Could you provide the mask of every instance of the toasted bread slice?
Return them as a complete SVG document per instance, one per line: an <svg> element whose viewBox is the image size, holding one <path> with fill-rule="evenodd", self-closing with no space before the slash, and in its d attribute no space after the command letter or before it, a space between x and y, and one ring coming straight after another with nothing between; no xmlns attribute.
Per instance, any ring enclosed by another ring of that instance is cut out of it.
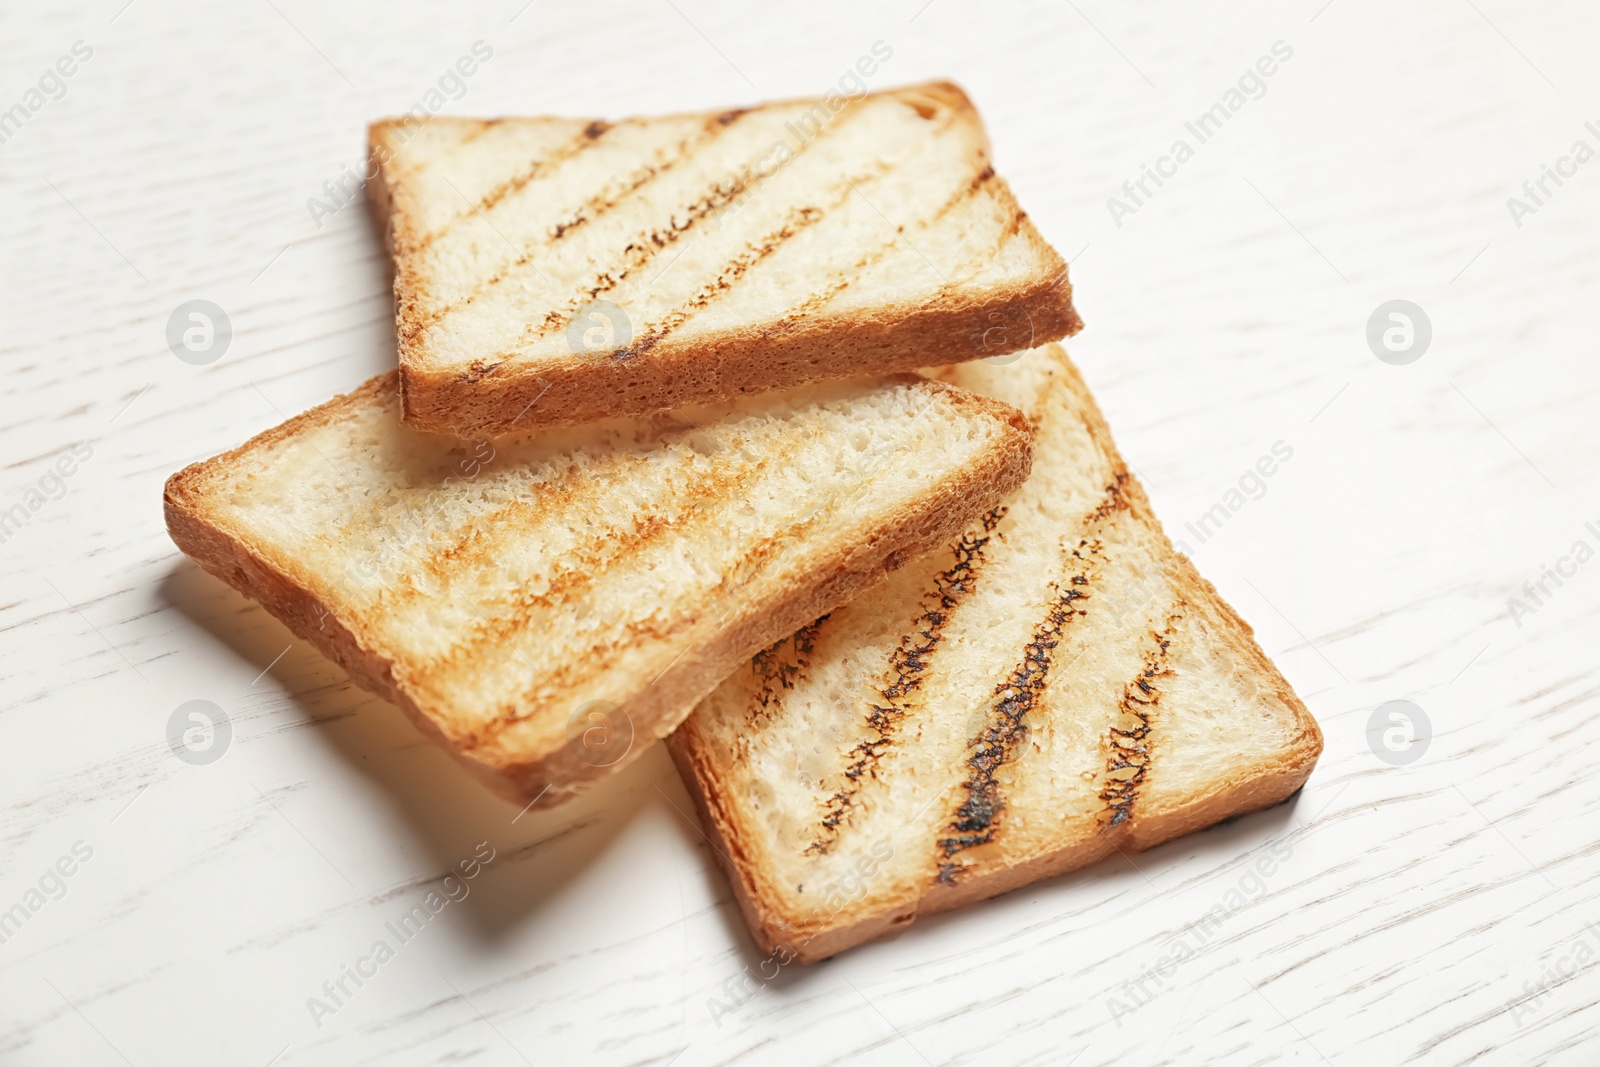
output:
<svg viewBox="0 0 1600 1067"><path fill-rule="evenodd" d="M1136 850L1287 798L1307 779L1322 748L1319 727L1238 618L1165 538L1079 376L1059 346L1051 345L1006 366L967 364L940 375L1020 407L1036 428L1034 472L1023 487L942 549L902 569L885 583L767 649L705 699L668 742L720 851L749 924L763 948L811 962L896 929L922 913L941 911L1089 863L1119 849Z"/></svg>
<svg viewBox="0 0 1600 1067"><path fill-rule="evenodd" d="M1031 433L1017 410L917 376L831 383L643 420L608 420L489 444L416 432L400 422L396 376L391 372L167 480L164 509L172 539L204 568L253 598L348 671L356 682L395 703L423 730L509 799L550 807L624 764L674 727L705 694L753 653L947 538L1026 477Z"/></svg>
<svg viewBox="0 0 1600 1067"><path fill-rule="evenodd" d="M957 86L938 83L851 99L839 95L741 110L617 121L551 118L388 120L371 126L372 200L392 252L404 418L416 427L473 436L719 400L831 377L899 371L1002 354L1077 332L1065 262L1041 237L990 164L987 138L976 109Z"/></svg>

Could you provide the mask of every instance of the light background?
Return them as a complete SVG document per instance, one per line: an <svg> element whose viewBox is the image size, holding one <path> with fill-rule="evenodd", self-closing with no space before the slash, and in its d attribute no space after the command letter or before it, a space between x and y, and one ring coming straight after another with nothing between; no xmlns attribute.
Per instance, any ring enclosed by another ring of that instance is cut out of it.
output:
<svg viewBox="0 0 1600 1067"><path fill-rule="evenodd" d="M1589 163L1518 227L1505 201L1600 123L1599 13L1593 7L1483 0L1028 4L635 2L315 3L304 0L7 5L0 17L0 108L12 106L79 39L94 55L0 151L0 508L17 503L75 441L94 454L0 551L0 911L17 903L78 840L94 854L0 951L0 1062L22 1064L678 1063L1591 1064L1600 1015L1600 950L1600 724L1596 723L1599 562L1587 562L1533 613L1513 621L1507 601L1581 539L1600 549L1596 248L1600 161ZM184 561L160 522L162 479L390 366L394 355L383 261L362 202L316 225L305 202L362 157L366 122L408 107L480 38L494 51L450 113L620 114L719 107L824 91L878 40L894 49L873 87L952 76L986 115L998 165L1044 233L1069 259L1087 329L1070 346L1168 528L1245 617L1324 726L1328 751L1298 802L1140 855L1028 888L766 984L717 1025L707 1007L756 955L670 763L659 749L573 806L515 819L409 727L259 609ZM484 839L498 855L471 888L320 1028L305 1004ZM1280 40L1294 55L1159 194L1116 227L1105 203ZM1230 889L1247 898L1204 951L1146 987L1152 1003L1115 1020L1110 1004ZM235 336L219 363L194 368L166 349L168 314L193 297L225 307ZM1432 347L1408 367L1380 363L1364 340L1368 315L1396 297L1421 304L1432 321ZM231 748L205 767L175 759L164 734L175 707L214 700L232 719ZM1368 716L1391 699L1413 700L1433 724L1420 760L1391 767L1368 746ZM1183 531L1280 439L1294 456L1204 545ZM1293 856L1259 886L1246 872L1274 844Z"/></svg>

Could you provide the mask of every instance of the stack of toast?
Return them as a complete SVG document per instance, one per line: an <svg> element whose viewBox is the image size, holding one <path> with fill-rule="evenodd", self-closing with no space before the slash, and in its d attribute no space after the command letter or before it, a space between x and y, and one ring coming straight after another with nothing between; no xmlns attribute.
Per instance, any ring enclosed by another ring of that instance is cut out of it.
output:
<svg viewBox="0 0 1600 1067"><path fill-rule="evenodd" d="M940 84L713 113L616 121L552 118L390 120L371 127L372 199L394 263L398 368L167 480L164 509L173 541L204 568L254 599L417 724L486 784L518 805L559 805L665 739L761 947L814 961L939 911L1285 800L1306 780L1322 748L1319 728L1240 620L1167 540L1060 341L1080 329L1064 264L995 173L980 116L957 86Z"/></svg>

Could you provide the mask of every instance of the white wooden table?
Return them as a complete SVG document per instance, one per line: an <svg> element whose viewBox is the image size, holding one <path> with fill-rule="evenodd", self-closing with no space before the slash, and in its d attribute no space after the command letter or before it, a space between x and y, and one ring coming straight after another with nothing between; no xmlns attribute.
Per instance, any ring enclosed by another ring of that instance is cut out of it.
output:
<svg viewBox="0 0 1600 1067"><path fill-rule="evenodd" d="M1576 140L1600 150L1600 13L1590 6L1467 0L1109 4L796 3L697 0L314 3L307 0L86 0L6 7L0 40L0 151L0 510L11 516L0 549L0 1063L17 1064L677 1063L1588 1064L1600 1061L1600 601L1600 362L1600 163L1568 160ZM745 982L758 959L673 770L659 749L570 808L520 817L260 609L192 567L166 538L158 501L165 476L362 380L394 360L383 262L364 205L339 191L361 162L366 122L439 94L445 112L615 114L705 108L826 91L879 40L893 50L874 87L949 75L968 88L988 118L1000 170L1072 265L1087 329L1071 346L1169 529L1247 619L1324 726L1327 754L1296 802L1136 857L1035 886L770 982ZM221 357L203 367L175 359L165 336L174 308L197 298L225 309L233 334ZM1409 365L1380 361L1365 338L1369 316L1399 298L1425 310L1432 343ZM168 724L196 699L222 708L231 732L205 764L175 756ZM389 932L458 862L495 856L403 944ZM1410 700L1417 740L1368 741L1375 708ZM1293 453L1253 496L1228 493L1278 441ZM458 84L444 76L480 40L493 54ZM1281 42L1271 77L1240 79ZM1221 103L1203 144L1186 125ZM1193 924L1217 903L1227 918L1206 932Z"/></svg>

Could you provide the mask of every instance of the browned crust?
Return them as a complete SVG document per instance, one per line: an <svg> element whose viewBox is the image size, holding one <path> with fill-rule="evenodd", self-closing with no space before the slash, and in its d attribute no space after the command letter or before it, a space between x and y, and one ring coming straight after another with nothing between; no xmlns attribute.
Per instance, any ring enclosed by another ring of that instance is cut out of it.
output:
<svg viewBox="0 0 1600 1067"><path fill-rule="evenodd" d="M669 748L719 854L747 923L763 951L789 954L801 962L814 962L904 927L920 915L946 911L1069 871L1110 855L1115 848L1143 851L1222 820L1273 806L1293 795L1308 779L1322 751L1323 737L1317 722L1254 639L1253 632L1184 555L1177 553L1156 519L1141 484L1131 474L1122 479L1131 512L1157 536L1166 556L1166 572L1178 596L1291 715L1297 731L1289 746L1264 757L1253 774L1221 782L1177 808L1160 812L1141 811L1119 827L1115 838L1099 833L1023 861L978 870L953 884L933 883L918 900L899 895L868 897L822 922L790 913L759 863L743 845L749 831L716 759L691 718L669 738ZM1058 346L1051 346L1068 376L1063 386L1072 391L1085 415L1092 437L1109 454L1115 474L1129 474L1105 421L1078 372Z"/></svg>
<svg viewBox="0 0 1600 1067"><path fill-rule="evenodd" d="M387 159L392 155L393 119L370 124L368 128L369 154L368 178L366 184L368 204L384 248L390 252L388 259L392 283L395 266L392 254L395 244L395 236L392 228L395 222L395 193L388 168L380 164L380 155Z"/></svg>
<svg viewBox="0 0 1600 1067"><path fill-rule="evenodd" d="M1030 339L1047 340L1076 334L1083 326L1071 304L1071 288L1063 262L1057 275L1038 279L1028 287L980 294L953 294L933 306L886 308L875 318L821 320L736 330L693 341L665 338L645 356L627 360L573 358L561 366L511 367L475 382L465 382L456 371L436 371L401 363L404 421L420 429L469 436L495 436L537 425L590 421L615 415L717 401L776 388L867 373L911 372L920 367L985 358L1028 347ZM971 343L988 328L990 337L1015 340Z"/></svg>
<svg viewBox="0 0 1600 1067"><path fill-rule="evenodd" d="M208 484L252 451L309 428L334 422L345 409L396 388L392 371L261 434L240 447L174 473L165 485L164 513L173 542L204 569L251 598L344 669L357 684L399 706L419 729L506 799L543 808L555 806L640 756L653 740L666 735L726 676L758 651L861 592L907 560L940 545L1025 480L1032 462L1032 432L1021 413L1006 405L941 383L931 383L960 409L999 421L1007 427L995 446L976 463L953 474L907 512L857 538L852 530L820 543L806 566L783 581L761 580L744 603L717 620L703 620L684 636L688 650L657 680L640 679L633 697L617 702L633 723L636 741L625 757L607 766L592 766L568 744L540 752L518 751L493 730L491 742L473 747L468 739L452 738L439 724L450 720L447 710L429 705L425 687L409 683L407 666L358 618L341 618L248 539L216 519L207 508Z"/></svg>
<svg viewBox="0 0 1600 1067"><path fill-rule="evenodd" d="M388 120L370 126L371 201L393 261L403 420L420 429L469 437L504 435L534 426L579 422L719 400L831 378L901 372L1011 353L1076 334L1083 326L1073 304L1066 262L1040 235L1000 178L996 192L1011 204L1019 234L1042 264L1027 282L985 290L953 289L917 305L884 305L868 313L764 322L687 341L669 333L643 354L624 360L575 356L558 364L504 362L487 375L427 367L417 348L422 342L419 292L427 288L406 257L393 254L419 239L405 205L410 192L389 173L402 121ZM870 95L895 95L910 100L932 96L970 118L976 152L987 153L987 136L974 105L960 87L950 82L934 82Z"/></svg>

